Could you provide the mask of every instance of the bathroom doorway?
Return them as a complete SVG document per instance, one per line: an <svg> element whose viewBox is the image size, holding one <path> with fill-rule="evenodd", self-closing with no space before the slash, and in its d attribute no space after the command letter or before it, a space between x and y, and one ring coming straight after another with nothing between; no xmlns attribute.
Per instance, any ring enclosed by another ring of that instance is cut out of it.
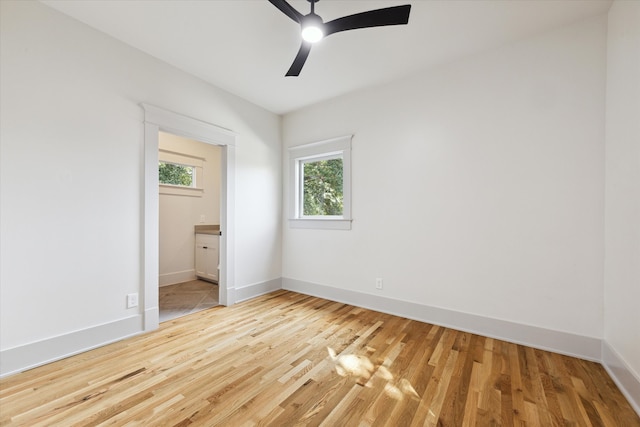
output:
<svg viewBox="0 0 640 427"><path fill-rule="evenodd" d="M141 272L143 279L143 288L141 292L143 310L143 331L150 331L159 327L159 320L160 259L159 230L160 224L159 203L159 164L160 136L162 132L219 147L220 153L219 238L218 302L222 305L231 305L235 303L234 241L235 234L234 219L235 193L235 150L236 136L233 132L209 123L146 104L142 104L145 113L144 132L144 159L145 167L144 190L144 235L143 264L144 268Z"/></svg>
<svg viewBox="0 0 640 427"><path fill-rule="evenodd" d="M162 322L219 305L219 270L220 203L222 147L197 141L192 139L161 131L158 137L159 185L159 321Z"/></svg>

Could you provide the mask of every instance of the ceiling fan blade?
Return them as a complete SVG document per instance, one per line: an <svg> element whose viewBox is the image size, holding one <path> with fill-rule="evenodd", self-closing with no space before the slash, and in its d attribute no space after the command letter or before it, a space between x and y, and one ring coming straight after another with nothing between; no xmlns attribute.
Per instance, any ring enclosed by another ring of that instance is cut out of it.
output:
<svg viewBox="0 0 640 427"><path fill-rule="evenodd" d="M297 55L292 64L290 68L286 74L286 76L299 76L300 72L306 61L311 49L312 44L308 42L303 41Z"/></svg>
<svg viewBox="0 0 640 427"><path fill-rule="evenodd" d="M381 26L396 25L402 25L408 23L411 5L397 6L373 10L347 16L330 21L324 24L325 36L335 33L348 30Z"/></svg>
<svg viewBox="0 0 640 427"><path fill-rule="evenodd" d="M302 20L303 15L294 8L285 0L267 0L275 6L286 15L296 22L300 24Z"/></svg>

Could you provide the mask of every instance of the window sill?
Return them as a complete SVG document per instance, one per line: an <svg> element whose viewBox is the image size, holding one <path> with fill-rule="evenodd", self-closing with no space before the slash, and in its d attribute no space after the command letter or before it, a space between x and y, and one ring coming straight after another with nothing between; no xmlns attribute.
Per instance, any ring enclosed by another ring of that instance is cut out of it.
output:
<svg viewBox="0 0 640 427"><path fill-rule="evenodd" d="M162 194L183 196L196 197L202 197L204 190L203 188L186 187L167 184L159 184L159 193Z"/></svg>
<svg viewBox="0 0 640 427"><path fill-rule="evenodd" d="M289 219L289 224L290 228L303 229L316 229L339 230L350 230L352 221L351 219L324 219L320 218L314 219L308 219Z"/></svg>

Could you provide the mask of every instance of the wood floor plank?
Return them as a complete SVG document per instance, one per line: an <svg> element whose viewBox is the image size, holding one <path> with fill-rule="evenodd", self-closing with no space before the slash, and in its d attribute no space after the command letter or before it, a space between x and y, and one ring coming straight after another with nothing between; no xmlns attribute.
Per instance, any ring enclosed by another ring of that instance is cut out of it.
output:
<svg viewBox="0 0 640 427"><path fill-rule="evenodd" d="M607 426L640 427L640 420L601 365L587 361L305 295L280 290L230 307L217 307L162 323L158 330L21 373L0 380L0 426L298 426L488 426Z"/></svg>
<svg viewBox="0 0 640 427"><path fill-rule="evenodd" d="M544 413L541 417L543 421L544 425L561 425L561 419L556 415L561 413L557 398L549 372L548 367L548 363L544 352L536 349L532 349L533 353L533 359L532 364L535 365L535 376L536 380L535 387L535 396L536 400L541 406L545 408Z"/></svg>

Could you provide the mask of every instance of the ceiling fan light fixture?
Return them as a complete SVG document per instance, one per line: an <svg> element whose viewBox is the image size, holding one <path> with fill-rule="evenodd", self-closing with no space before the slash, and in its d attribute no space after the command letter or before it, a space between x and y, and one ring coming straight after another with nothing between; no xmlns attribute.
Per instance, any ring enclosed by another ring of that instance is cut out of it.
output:
<svg viewBox="0 0 640 427"><path fill-rule="evenodd" d="M311 5L310 14L304 15L289 4L287 0L267 0L292 20L301 26L301 36L303 40L299 50L291 66L285 76L298 76L308 57L313 44L333 34L345 31L366 28L408 24L411 5L409 4L376 9L337 18L324 23L320 16L315 14L315 3L320 0L307 0Z"/></svg>
<svg viewBox="0 0 640 427"><path fill-rule="evenodd" d="M302 25L302 30L301 35L304 40L310 43L315 43L319 41L324 37L323 24L322 19L317 15L312 13L306 16L305 15Z"/></svg>

